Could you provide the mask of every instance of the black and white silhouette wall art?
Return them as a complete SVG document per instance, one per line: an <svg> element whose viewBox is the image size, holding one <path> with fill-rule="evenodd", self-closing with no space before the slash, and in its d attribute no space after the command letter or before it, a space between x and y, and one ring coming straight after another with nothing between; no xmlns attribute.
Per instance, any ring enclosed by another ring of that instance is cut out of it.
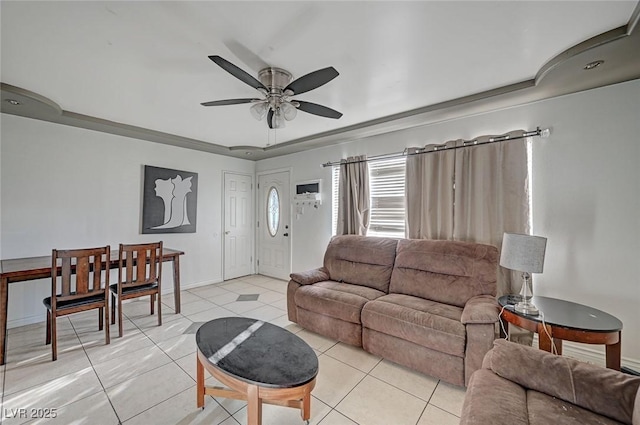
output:
<svg viewBox="0 0 640 425"><path fill-rule="evenodd" d="M169 233L196 233L196 227L198 173L169 169L145 165L144 172L142 216L142 234Z"/></svg>

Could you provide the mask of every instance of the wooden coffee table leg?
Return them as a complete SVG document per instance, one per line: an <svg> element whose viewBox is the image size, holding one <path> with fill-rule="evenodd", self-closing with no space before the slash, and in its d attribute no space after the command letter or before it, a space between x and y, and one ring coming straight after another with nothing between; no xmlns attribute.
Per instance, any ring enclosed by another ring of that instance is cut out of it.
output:
<svg viewBox="0 0 640 425"><path fill-rule="evenodd" d="M204 368L197 355L196 354L197 370L197 408L204 408L205 383L204 374Z"/></svg>
<svg viewBox="0 0 640 425"><path fill-rule="evenodd" d="M311 405L311 396L310 391L305 391L301 404L301 415L303 420L308 422L310 418Z"/></svg>
<svg viewBox="0 0 640 425"><path fill-rule="evenodd" d="M620 371L621 367L621 332L619 332L618 338L618 342L610 345L606 345L606 367L612 369Z"/></svg>
<svg viewBox="0 0 640 425"><path fill-rule="evenodd" d="M262 401L259 397L259 387L255 385L247 385L247 396L248 410L247 425L261 425L262 421Z"/></svg>

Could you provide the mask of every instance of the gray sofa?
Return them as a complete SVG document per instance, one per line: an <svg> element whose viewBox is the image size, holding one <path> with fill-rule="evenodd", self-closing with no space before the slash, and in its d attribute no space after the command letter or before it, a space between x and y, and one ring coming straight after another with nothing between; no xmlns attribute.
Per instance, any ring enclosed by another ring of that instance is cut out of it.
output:
<svg viewBox="0 0 640 425"><path fill-rule="evenodd" d="M466 392L460 425L540 425L544 424L565 425L621 425L640 425L640 378L565 357L553 355L547 352L503 340L496 340L494 348L486 354L482 368L473 374Z"/></svg>
<svg viewBox="0 0 640 425"><path fill-rule="evenodd" d="M494 246L454 241L412 240L343 235L334 237L327 246L323 267L305 272L291 274L287 292L288 319L312 331L352 345L361 346L367 351L421 372L460 386L466 385L472 373L481 367L483 356L491 349L495 337L499 308L495 298L498 251Z"/></svg>

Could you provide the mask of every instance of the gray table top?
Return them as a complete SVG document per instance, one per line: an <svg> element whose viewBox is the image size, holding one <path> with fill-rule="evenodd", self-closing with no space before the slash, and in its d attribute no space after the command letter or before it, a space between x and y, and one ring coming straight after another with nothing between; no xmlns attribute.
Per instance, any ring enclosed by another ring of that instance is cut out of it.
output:
<svg viewBox="0 0 640 425"><path fill-rule="evenodd" d="M318 370L318 359L312 348L299 337L288 331L272 324L254 319L237 317L230 317L212 320L202 325L196 333L196 341L198 349L211 363L227 374L245 382L271 388L291 388L306 384L316 377Z"/></svg>

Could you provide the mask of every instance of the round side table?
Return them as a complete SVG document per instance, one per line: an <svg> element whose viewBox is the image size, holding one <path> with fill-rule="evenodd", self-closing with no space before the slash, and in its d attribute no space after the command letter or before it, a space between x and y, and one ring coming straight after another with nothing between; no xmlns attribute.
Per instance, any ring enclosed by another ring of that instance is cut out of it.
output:
<svg viewBox="0 0 640 425"><path fill-rule="evenodd" d="M603 311L577 303L548 297L534 296L531 301L540 310L541 314L536 316L514 311L514 296L504 295L497 300L503 308L500 319L535 333L539 334L539 348L548 352L552 352L552 339L559 355L562 355L562 340L591 344L602 344L606 346L606 367L620 371L621 363L621 333L623 325L619 319Z"/></svg>

